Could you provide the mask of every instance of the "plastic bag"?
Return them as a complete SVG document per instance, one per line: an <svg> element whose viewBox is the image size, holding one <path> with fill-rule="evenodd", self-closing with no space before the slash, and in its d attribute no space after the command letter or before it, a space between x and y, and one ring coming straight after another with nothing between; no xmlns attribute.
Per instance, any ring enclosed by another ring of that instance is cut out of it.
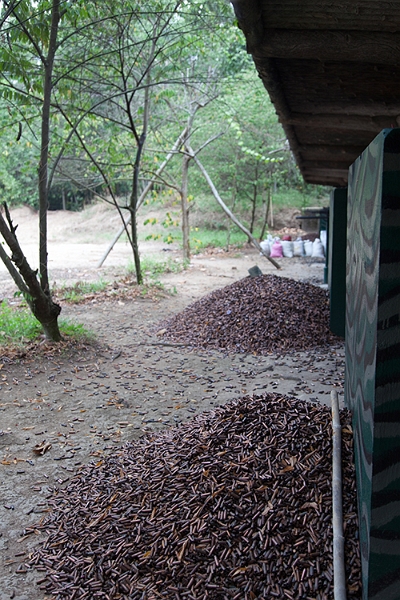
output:
<svg viewBox="0 0 400 600"><path fill-rule="evenodd" d="M301 238L297 238L293 243L293 255L302 257L305 255L304 242Z"/></svg>
<svg viewBox="0 0 400 600"><path fill-rule="evenodd" d="M293 256L293 245L292 241L284 240L283 239L281 243L282 247L283 256L287 258L292 258Z"/></svg>
<svg viewBox="0 0 400 600"><path fill-rule="evenodd" d="M320 239L318 238L317 237L313 243L312 252L312 257L315 258L324 258L325 254L324 253L324 249Z"/></svg>
<svg viewBox="0 0 400 600"><path fill-rule="evenodd" d="M273 242L271 249L271 253L270 254L271 258L279 258L283 257L283 252L281 240L277 239Z"/></svg>
<svg viewBox="0 0 400 600"><path fill-rule="evenodd" d="M271 251L270 243L271 242L267 239L264 240L260 242L260 247L261 247L263 251L264 252L259 254L262 255L263 255L263 253L268 256L269 256Z"/></svg>
<svg viewBox="0 0 400 600"><path fill-rule="evenodd" d="M312 242L309 240L305 240L304 243L304 247L305 255L310 257L312 256L313 248L313 242Z"/></svg>
<svg viewBox="0 0 400 600"><path fill-rule="evenodd" d="M325 254L326 254L327 242L327 231L325 230L321 230L320 233L320 239L324 249Z"/></svg>

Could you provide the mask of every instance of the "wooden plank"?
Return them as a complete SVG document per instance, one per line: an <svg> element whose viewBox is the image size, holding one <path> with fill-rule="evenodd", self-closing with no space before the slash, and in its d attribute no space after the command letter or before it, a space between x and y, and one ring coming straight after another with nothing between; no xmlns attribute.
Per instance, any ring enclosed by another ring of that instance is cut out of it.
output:
<svg viewBox="0 0 400 600"><path fill-rule="evenodd" d="M270 0L260 0L259 4L265 21L270 28L316 29L330 28L340 30L355 30L374 31L378 28L382 31L394 31L399 30L400 14L400 6L398 2L384 2L377 0L363 0L362 3L351 0L336 2L325 0L316 1L312 0ZM248 6L256 2L247 0Z"/></svg>
<svg viewBox="0 0 400 600"><path fill-rule="evenodd" d="M335 187L347 187L347 179L334 177L330 177L328 172L324 177L319 176L313 177L312 174L305 176L304 177L305 182L310 184L323 185Z"/></svg>
<svg viewBox="0 0 400 600"><path fill-rule="evenodd" d="M307 160L329 160L327 159L349 161L349 164L355 160L362 152L366 148L363 146L351 146L343 147L334 145L304 144L297 147L302 156L307 156Z"/></svg>
<svg viewBox="0 0 400 600"><path fill-rule="evenodd" d="M291 116L285 120L288 124L318 128L323 128L327 130L332 130L336 129L348 131L364 131L378 134L382 129L389 128L400 125L400 117L397 115L390 116L384 115L372 117L361 115L349 115L345 114L341 115L329 113L318 114L306 113L291 113Z"/></svg>
<svg viewBox="0 0 400 600"><path fill-rule="evenodd" d="M309 168L303 168L302 171L305 177L311 175L315 177L320 176L328 175L331 177L335 177L345 179L347 179L348 175L348 169L344 168L345 169L338 169L325 167L315 167L313 166Z"/></svg>
<svg viewBox="0 0 400 600"><path fill-rule="evenodd" d="M316 56L320 60L378 63L376 64L400 65L400 35L397 31L392 33L373 31L375 32L352 31L315 30L311 28L302 30L276 29L266 29L262 41L252 47L252 53L259 58L309 59L314 60Z"/></svg>
<svg viewBox="0 0 400 600"><path fill-rule="evenodd" d="M302 166L305 171L310 171L314 169L325 169L336 172L340 171L344 171L347 173L349 166L348 159L342 160L318 160L314 159L309 161L306 154L302 154L303 159Z"/></svg>

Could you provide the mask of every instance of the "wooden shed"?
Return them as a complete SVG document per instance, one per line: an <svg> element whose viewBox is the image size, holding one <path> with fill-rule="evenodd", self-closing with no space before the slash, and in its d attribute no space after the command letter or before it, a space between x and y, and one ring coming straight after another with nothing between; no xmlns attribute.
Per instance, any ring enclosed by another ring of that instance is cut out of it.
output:
<svg viewBox="0 0 400 600"><path fill-rule="evenodd" d="M330 247L336 231L342 228L346 251L336 278L343 289L340 293L346 342L345 400L353 415L363 589L363 600L400 600L400 1L344 0L333 2L314 0L231 0L257 70L274 104L305 182L335 186L331 202ZM339 302L331 291L331 307ZM337 210L339 200L344 209Z"/></svg>
<svg viewBox="0 0 400 600"><path fill-rule="evenodd" d="M400 126L400 1L346 0L335 2L312 0L232 0L238 23L246 38L248 52L252 55L258 72L272 100L302 174L306 182L342 187L347 184L348 168L382 129Z"/></svg>

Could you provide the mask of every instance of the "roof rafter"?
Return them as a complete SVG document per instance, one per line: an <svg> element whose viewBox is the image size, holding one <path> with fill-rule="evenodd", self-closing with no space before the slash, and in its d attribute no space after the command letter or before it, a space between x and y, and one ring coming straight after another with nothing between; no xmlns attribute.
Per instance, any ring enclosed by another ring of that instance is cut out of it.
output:
<svg viewBox="0 0 400 600"><path fill-rule="evenodd" d="M251 54L260 77L268 91L304 179L308 182L342 186L347 181L347 169L382 129L400 126L400 0L342 0L335 2L324 0L232 0L239 26L244 33L248 50Z"/></svg>
<svg viewBox="0 0 400 600"><path fill-rule="evenodd" d="M304 31L278 29L274 30L269 29L264 31L262 42L253 48L252 52L255 57L278 58L314 59L336 61L365 62L400 65L400 33L363 32L355 31L308 30Z"/></svg>

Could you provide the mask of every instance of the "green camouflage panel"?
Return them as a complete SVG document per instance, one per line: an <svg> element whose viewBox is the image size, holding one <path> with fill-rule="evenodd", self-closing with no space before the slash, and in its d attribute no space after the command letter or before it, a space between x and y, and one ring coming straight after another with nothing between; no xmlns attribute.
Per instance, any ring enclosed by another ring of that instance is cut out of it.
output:
<svg viewBox="0 0 400 600"><path fill-rule="evenodd" d="M349 172L346 283L346 371L345 400L353 414L360 528L360 543L362 559L363 600L400 600L400 317L400 129L382 131L351 167Z"/></svg>

